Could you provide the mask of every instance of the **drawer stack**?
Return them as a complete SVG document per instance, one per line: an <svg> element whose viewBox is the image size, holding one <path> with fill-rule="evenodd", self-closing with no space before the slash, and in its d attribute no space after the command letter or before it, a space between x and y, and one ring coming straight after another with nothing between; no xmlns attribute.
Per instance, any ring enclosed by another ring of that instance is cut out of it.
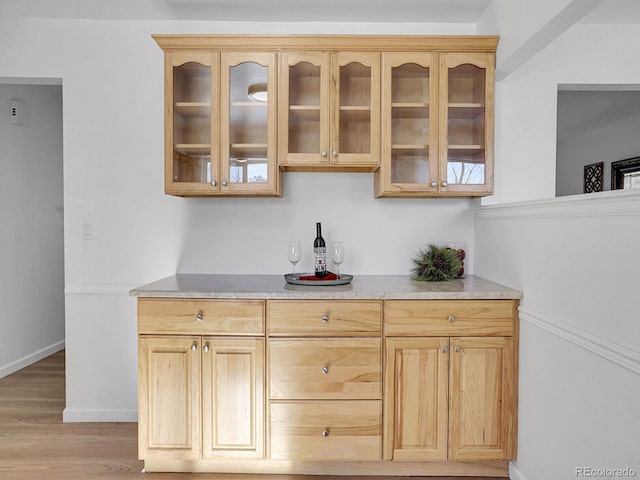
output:
<svg viewBox="0 0 640 480"><path fill-rule="evenodd" d="M269 454L271 459L302 460L377 460L381 459L382 433L382 305L380 301L275 301L268 301L267 311L268 325L268 399Z"/></svg>

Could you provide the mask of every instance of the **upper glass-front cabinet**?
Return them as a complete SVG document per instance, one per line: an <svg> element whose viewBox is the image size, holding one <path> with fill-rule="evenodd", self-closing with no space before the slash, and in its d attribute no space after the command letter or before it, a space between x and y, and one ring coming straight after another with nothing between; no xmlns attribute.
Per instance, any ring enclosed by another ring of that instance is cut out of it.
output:
<svg viewBox="0 0 640 480"><path fill-rule="evenodd" d="M378 176L381 183L376 187L381 190L378 194L396 194L422 192L438 192L437 121L437 96L436 53L382 53L382 131L381 168Z"/></svg>
<svg viewBox="0 0 640 480"><path fill-rule="evenodd" d="M167 193L179 195L208 195L227 194L276 195L278 186L275 159L276 133L276 53L196 52L167 53L166 68L166 146L165 189Z"/></svg>
<svg viewBox="0 0 640 480"><path fill-rule="evenodd" d="M280 99L279 125L281 129L279 149L279 164L284 167L348 167L375 168L379 165L379 114L380 70L378 53L329 52L310 52L306 53L282 52L281 59Z"/></svg>
<svg viewBox="0 0 640 480"><path fill-rule="evenodd" d="M217 84L219 57L216 53L181 52L167 55L165 69L166 113L165 146L166 150L165 183L167 193L179 194L185 192L205 193L210 191L213 172L217 170L217 144L216 140L217 118L211 113L217 111Z"/></svg>
<svg viewBox="0 0 640 480"><path fill-rule="evenodd" d="M276 136L276 57L275 53L245 53L223 52L221 58L221 123L222 127L220 139L221 151L221 188L223 192L246 192L270 194L276 194L276 165L275 158Z"/></svg>
<svg viewBox="0 0 640 480"><path fill-rule="evenodd" d="M493 184L493 132L494 110L494 78L495 60L493 55L482 54L442 53L440 64L441 74L439 95L442 109L440 128L440 185L441 191L450 193L473 194L482 194L491 193Z"/></svg>

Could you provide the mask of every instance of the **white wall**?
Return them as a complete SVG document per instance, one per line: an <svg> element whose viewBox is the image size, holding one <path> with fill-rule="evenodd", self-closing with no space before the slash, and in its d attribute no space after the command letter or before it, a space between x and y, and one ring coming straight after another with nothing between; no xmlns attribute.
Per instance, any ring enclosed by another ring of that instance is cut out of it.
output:
<svg viewBox="0 0 640 480"><path fill-rule="evenodd" d="M0 43L13 47L0 49L0 76L63 78L64 142L67 402L64 420L137 420L135 299L128 296L129 289L180 271L222 273L283 273L290 268L284 253L287 241L295 237L310 245L316 220L322 221L327 240L341 238L349 250L342 270L357 273L408 273L411 257L420 246L432 241L466 241L472 255L473 212L470 199L432 200L373 199L373 174L285 174L285 196L281 199L185 199L163 195L163 55L151 37L152 33L284 33L473 34L473 25L306 23L234 23L84 21L0 18ZM82 225L92 223L95 237L86 241L82 236ZM310 269L308 249L301 267Z"/></svg>
<svg viewBox="0 0 640 480"><path fill-rule="evenodd" d="M578 24L506 79L498 83L496 113L496 196L486 199L475 215L475 273L524 291L521 307L518 461L512 467L511 478L518 480L563 480L577 477L576 468L632 468L640 476L640 417L637 412L640 402L640 328L638 309L638 284L640 231L640 192L606 192L553 199L555 191L556 110L557 84L640 84L640 50L628 47L640 41L640 27L631 25L601 26Z"/></svg>
<svg viewBox="0 0 640 480"><path fill-rule="evenodd" d="M603 179L603 191L611 190L611 163L620 160L640 156L640 91L558 91L558 130L556 164L556 196L583 194L583 180L584 166L599 162L604 162Z"/></svg>
<svg viewBox="0 0 640 480"><path fill-rule="evenodd" d="M21 85L0 83L0 165L0 288L0 378L63 348L65 336L64 319L63 217L62 89L60 85ZM11 124L9 114L12 99L22 100L23 125Z"/></svg>

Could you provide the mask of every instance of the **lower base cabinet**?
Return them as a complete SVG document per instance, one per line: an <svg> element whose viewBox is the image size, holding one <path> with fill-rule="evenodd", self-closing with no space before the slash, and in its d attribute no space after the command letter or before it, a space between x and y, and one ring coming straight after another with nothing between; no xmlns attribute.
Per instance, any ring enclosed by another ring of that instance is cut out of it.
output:
<svg viewBox="0 0 640 480"><path fill-rule="evenodd" d="M139 300L139 453L147 471L349 475L474 475L507 476L508 461L516 458L517 402L517 300L224 300L170 299L165 310L161 300Z"/></svg>

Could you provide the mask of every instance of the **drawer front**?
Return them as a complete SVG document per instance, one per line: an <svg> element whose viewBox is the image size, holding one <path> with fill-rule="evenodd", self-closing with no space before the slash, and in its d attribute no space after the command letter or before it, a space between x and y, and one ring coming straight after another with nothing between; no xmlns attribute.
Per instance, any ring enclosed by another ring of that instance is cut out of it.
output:
<svg viewBox="0 0 640 480"><path fill-rule="evenodd" d="M212 335L221 334L244 335L264 335L264 301L258 300L208 300L139 298L138 303L138 332L142 334L162 334L166 333L181 334L199 334Z"/></svg>
<svg viewBox="0 0 640 480"><path fill-rule="evenodd" d="M307 334L320 335L347 335L380 334L381 330L382 306L380 301L337 301L333 300L321 301L312 300L278 301L268 301L268 315L269 333L273 335L303 335Z"/></svg>
<svg viewBox="0 0 640 480"><path fill-rule="evenodd" d="M382 422L381 401L376 400L368 401L325 401L297 403L270 403L270 458L275 459L298 460L381 460Z"/></svg>
<svg viewBox="0 0 640 480"><path fill-rule="evenodd" d="M516 312L516 302L509 300L423 300L417 301L409 300L385 301L385 335L390 336L459 336L476 335L480 336L489 335L510 336L514 335L514 327Z"/></svg>
<svg viewBox="0 0 640 480"><path fill-rule="evenodd" d="M380 399L382 393L381 338L343 338L341 339L273 339L269 340L270 397L278 399Z"/></svg>

